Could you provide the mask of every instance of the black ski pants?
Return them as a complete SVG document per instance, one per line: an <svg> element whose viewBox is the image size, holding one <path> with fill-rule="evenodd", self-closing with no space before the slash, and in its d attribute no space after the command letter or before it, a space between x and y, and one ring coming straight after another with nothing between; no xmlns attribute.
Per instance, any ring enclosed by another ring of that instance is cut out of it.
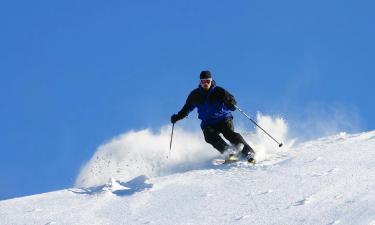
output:
<svg viewBox="0 0 375 225"><path fill-rule="evenodd" d="M253 149L249 146L242 136L234 131L233 120L232 118L227 118L215 124L205 126L203 129L204 137L205 137L205 141L210 144L221 153L228 149L229 145L225 142L219 134L221 133L232 145L237 145L242 143L244 146L242 153L247 155L250 152L254 153Z"/></svg>

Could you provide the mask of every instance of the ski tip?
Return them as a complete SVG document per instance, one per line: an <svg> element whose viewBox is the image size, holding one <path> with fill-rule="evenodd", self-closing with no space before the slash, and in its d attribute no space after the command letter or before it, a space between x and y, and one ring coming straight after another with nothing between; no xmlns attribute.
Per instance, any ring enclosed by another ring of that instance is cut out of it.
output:
<svg viewBox="0 0 375 225"><path fill-rule="evenodd" d="M280 149L283 145L283 143L280 143L279 145Z"/></svg>
<svg viewBox="0 0 375 225"><path fill-rule="evenodd" d="M225 163L225 160L223 159L214 159L213 161L212 159L212 164L216 166L219 165L221 165Z"/></svg>

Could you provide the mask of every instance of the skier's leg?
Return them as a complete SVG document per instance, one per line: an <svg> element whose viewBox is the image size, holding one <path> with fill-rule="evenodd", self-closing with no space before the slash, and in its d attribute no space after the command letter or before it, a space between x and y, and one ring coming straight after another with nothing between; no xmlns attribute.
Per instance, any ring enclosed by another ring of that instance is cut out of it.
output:
<svg viewBox="0 0 375 225"><path fill-rule="evenodd" d="M205 140L205 141L210 144L221 153L225 153L223 152L228 149L229 145L221 138L217 130L213 127L209 125L203 129Z"/></svg>
<svg viewBox="0 0 375 225"><path fill-rule="evenodd" d="M227 119L223 121L218 124L220 129L220 131L228 141L229 141L234 145L236 145L243 144L244 146L241 152L242 152L243 155L246 156L250 154L255 154L254 150L253 150L240 134L234 131L233 120L230 118Z"/></svg>

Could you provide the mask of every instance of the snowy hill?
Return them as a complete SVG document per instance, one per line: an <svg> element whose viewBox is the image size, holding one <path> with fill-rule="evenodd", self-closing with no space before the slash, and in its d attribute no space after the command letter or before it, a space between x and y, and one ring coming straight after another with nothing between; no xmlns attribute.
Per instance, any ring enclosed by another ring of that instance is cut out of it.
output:
<svg viewBox="0 0 375 225"><path fill-rule="evenodd" d="M2 201L0 203L0 224L8 225L29 224L171 224L309 224L332 224L375 225L375 131L357 134L341 134L303 143L290 147L288 151L271 153L254 166L242 165L229 165L213 166L205 159L198 164L189 164L189 168L180 168L164 175L152 176L142 167L144 174L130 179L113 178L105 184L71 189ZM77 182L85 183L81 175ZM119 176L125 176L120 170Z"/></svg>

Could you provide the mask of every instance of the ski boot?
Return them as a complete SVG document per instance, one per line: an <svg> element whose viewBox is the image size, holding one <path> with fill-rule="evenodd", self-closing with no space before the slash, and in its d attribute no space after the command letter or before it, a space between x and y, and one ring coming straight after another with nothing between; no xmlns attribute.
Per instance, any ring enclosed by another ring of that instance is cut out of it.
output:
<svg viewBox="0 0 375 225"><path fill-rule="evenodd" d="M224 153L223 153L225 156L225 162L228 163L237 162L239 160L238 153L238 149L234 146L231 145L231 146L228 145Z"/></svg>
<svg viewBox="0 0 375 225"><path fill-rule="evenodd" d="M237 162L239 159L237 155L238 154L232 153L230 153L226 159L226 161L225 159L226 163Z"/></svg>
<svg viewBox="0 0 375 225"><path fill-rule="evenodd" d="M255 153L253 149L250 147L248 148L243 148L241 152L241 154L244 160L245 159L248 163L255 164L256 162L255 157Z"/></svg>
<svg viewBox="0 0 375 225"><path fill-rule="evenodd" d="M255 164L256 162L255 157L254 159L255 155L252 153L251 153L247 155L245 159L246 159L248 163Z"/></svg>

